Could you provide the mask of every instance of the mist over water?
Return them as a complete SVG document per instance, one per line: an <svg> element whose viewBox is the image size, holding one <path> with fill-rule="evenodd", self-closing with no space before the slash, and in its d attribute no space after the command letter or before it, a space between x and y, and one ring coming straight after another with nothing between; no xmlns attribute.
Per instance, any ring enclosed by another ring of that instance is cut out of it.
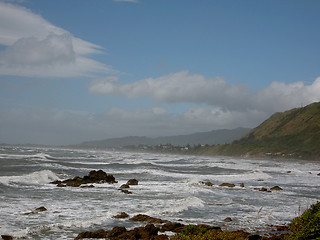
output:
<svg viewBox="0 0 320 240"><path fill-rule="evenodd" d="M1 214L0 235L7 234L22 239L73 239L82 231L102 229L108 230L116 226L124 226L128 228L144 225L144 223L131 222L127 219L116 219L112 217L124 211L132 217L137 214L144 214L172 221L180 221L186 224L208 224L222 227L227 230L243 229L252 233L263 233L270 230L268 225L283 225L303 212L306 208L320 200L320 167L320 163L300 161L241 159L145 153L116 152L43 148L36 148L0 146L0 208ZM112 184L94 184L95 188L76 188L70 187L60 188L49 182L87 175L89 171L100 169L113 175L119 183ZM134 194L125 194L118 190L120 186L133 178L139 179L139 184L128 189ZM255 189L263 187L270 188L277 185L281 187L283 191L261 192ZM47 211L29 215L24 215L41 206L47 207ZM218 186L225 182L236 184L233 188ZM214 186L206 186L200 181L211 181ZM231 216L232 222L222 221ZM243 183L244 187L239 186Z"/></svg>

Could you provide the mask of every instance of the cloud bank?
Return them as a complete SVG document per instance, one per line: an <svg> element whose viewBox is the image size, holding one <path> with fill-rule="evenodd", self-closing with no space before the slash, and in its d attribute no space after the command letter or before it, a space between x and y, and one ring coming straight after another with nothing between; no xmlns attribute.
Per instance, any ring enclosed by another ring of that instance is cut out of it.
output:
<svg viewBox="0 0 320 240"><path fill-rule="evenodd" d="M0 75L6 75L28 77L68 77L91 76L96 73L114 73L115 71L111 67L90 58L90 55L103 53L101 47L73 36L68 32L51 24L39 15L35 14L23 7L3 2L0 2L0 45L5 46L4 50L0 50Z"/></svg>
<svg viewBox="0 0 320 240"><path fill-rule="evenodd" d="M229 85L223 78L217 77L208 77L198 74L193 74L188 71L185 70L157 78L151 78L129 83L121 83L117 77L110 77L92 80L89 86L89 91L94 94L119 95L131 98L148 97L161 102L172 103L188 103L205 104L209 106L213 106L230 111L239 111L243 112L250 111L260 111L269 114L277 111L281 111L318 101L320 101L320 78L318 78L310 85L306 85L302 82L287 83L279 82L273 82L265 88L254 91L245 85Z"/></svg>

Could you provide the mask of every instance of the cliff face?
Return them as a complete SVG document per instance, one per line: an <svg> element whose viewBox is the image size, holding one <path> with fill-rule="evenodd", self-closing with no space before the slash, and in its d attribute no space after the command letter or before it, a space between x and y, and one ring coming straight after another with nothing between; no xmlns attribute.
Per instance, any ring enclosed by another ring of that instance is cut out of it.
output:
<svg viewBox="0 0 320 240"><path fill-rule="evenodd" d="M301 108L297 108L280 113L276 113L257 127L250 131L247 135L231 144L206 148L207 153L213 154L230 155L262 156L263 155L288 157L314 159L320 159L320 103L314 103Z"/></svg>

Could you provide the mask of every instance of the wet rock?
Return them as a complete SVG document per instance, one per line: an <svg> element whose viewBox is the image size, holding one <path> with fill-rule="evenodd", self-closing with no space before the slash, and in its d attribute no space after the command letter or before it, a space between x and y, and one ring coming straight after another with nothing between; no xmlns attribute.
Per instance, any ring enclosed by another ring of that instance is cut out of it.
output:
<svg viewBox="0 0 320 240"><path fill-rule="evenodd" d="M37 214L37 213L47 211L47 210L44 206L40 206L42 207L39 207L34 210L30 212L24 213L24 215L28 215Z"/></svg>
<svg viewBox="0 0 320 240"><path fill-rule="evenodd" d="M131 179L129 180L128 180L126 184L129 185L138 185L138 180L136 179Z"/></svg>
<svg viewBox="0 0 320 240"><path fill-rule="evenodd" d="M241 182L240 187L244 188L242 187L245 187L244 183L242 183Z"/></svg>
<svg viewBox="0 0 320 240"><path fill-rule="evenodd" d="M168 221L160 219L161 218L156 218L148 216L148 215L143 214L139 214L135 216L129 219L129 220L134 221L144 222L155 223L164 223L168 222Z"/></svg>
<svg viewBox="0 0 320 240"><path fill-rule="evenodd" d="M82 188L94 188L95 186L91 184L92 185L88 185L80 186Z"/></svg>
<svg viewBox="0 0 320 240"><path fill-rule="evenodd" d="M120 189L126 188L130 188L131 187L127 184L122 184L120 187Z"/></svg>
<svg viewBox="0 0 320 240"><path fill-rule="evenodd" d="M109 237L107 238L112 238L117 237L127 232L127 229L125 227L121 227L117 226L118 227L114 227L111 231L109 231L107 235Z"/></svg>
<svg viewBox="0 0 320 240"><path fill-rule="evenodd" d="M128 190L124 189L121 189L121 192L127 194L132 194L132 192Z"/></svg>
<svg viewBox="0 0 320 240"><path fill-rule="evenodd" d="M284 190L282 188L278 186L275 186L271 188L269 189L273 191L277 191Z"/></svg>
<svg viewBox="0 0 320 240"><path fill-rule="evenodd" d="M1 235L2 239L5 240L13 240L13 237L10 235Z"/></svg>
<svg viewBox="0 0 320 240"><path fill-rule="evenodd" d="M103 229L92 232L83 232L79 234L78 235L75 239L76 240L90 238L108 239L113 240L127 239L134 240L148 240L152 239L157 240L164 239L168 239L168 237L166 236L158 236L158 234L159 228L156 227L152 224L148 224L144 227L137 227L131 230L128 230L124 227L114 227L112 230L108 231L103 230Z"/></svg>
<svg viewBox="0 0 320 240"><path fill-rule="evenodd" d="M97 171L93 170L94 171L90 171L88 175L83 177L84 178L77 176L72 179L67 179L63 181L59 181L59 180L51 182L52 184L56 184L59 187L64 187L68 186L73 187L79 187L84 184L101 183L108 183L112 184L117 182L114 177L113 175L105 173L104 171L100 170ZM93 185L89 185L89 187L94 187Z"/></svg>
<svg viewBox="0 0 320 240"><path fill-rule="evenodd" d="M317 176L320 176L320 173L318 173Z"/></svg>
<svg viewBox="0 0 320 240"><path fill-rule="evenodd" d="M212 185L214 184L209 181L201 181L198 183L208 186L214 186Z"/></svg>
<svg viewBox="0 0 320 240"><path fill-rule="evenodd" d="M129 215L127 213L123 212L121 212L121 213L114 216L112 217L115 218L121 219L129 217Z"/></svg>
<svg viewBox="0 0 320 240"><path fill-rule="evenodd" d="M76 240L88 238L106 238L108 233L109 232L102 229L99 230L91 232L89 231L83 232L79 234L78 235L75 239Z"/></svg>
<svg viewBox="0 0 320 240"><path fill-rule="evenodd" d="M229 217L228 217L224 219L225 222L229 222L233 221L233 219Z"/></svg>
<svg viewBox="0 0 320 240"><path fill-rule="evenodd" d="M223 186L230 187L235 187L235 184L227 183L223 183L218 186L220 186L225 187Z"/></svg>
<svg viewBox="0 0 320 240"><path fill-rule="evenodd" d="M181 232L182 228L186 225L180 223L172 222L167 222L169 223L165 223L161 228L160 231L162 232L169 231L174 232L176 233Z"/></svg>

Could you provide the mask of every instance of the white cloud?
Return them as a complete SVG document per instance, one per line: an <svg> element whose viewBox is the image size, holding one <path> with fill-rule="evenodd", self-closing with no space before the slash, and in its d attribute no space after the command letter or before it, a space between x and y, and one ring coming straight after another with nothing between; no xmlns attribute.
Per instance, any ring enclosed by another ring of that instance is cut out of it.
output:
<svg viewBox="0 0 320 240"><path fill-rule="evenodd" d="M310 85L306 85L302 82L287 83L279 82L273 82L268 86L253 92L248 86L242 85L229 85L223 78L215 77L209 78L199 74L192 74L185 70L157 78L151 78L129 83L121 83L117 77L110 77L92 80L89 86L90 93L112 95L123 95L130 98L147 97L154 99L161 102L174 103L181 103L183 102L201 104L205 104L209 106L213 106L231 111L240 111L244 112L249 110L260 111L270 114L277 111L281 111L295 107L308 104L316 101L320 101L320 78L318 78Z"/></svg>
<svg viewBox="0 0 320 240"><path fill-rule="evenodd" d="M0 75L7 75L33 77L66 77L91 76L96 73L114 73L115 71L110 67L104 64L91 59L89 55L102 53L103 52L101 47L73 36L68 32L51 24L39 15L33 13L27 9L20 6L2 2L0 2L0 45L6 46L5 50L0 51Z"/></svg>

